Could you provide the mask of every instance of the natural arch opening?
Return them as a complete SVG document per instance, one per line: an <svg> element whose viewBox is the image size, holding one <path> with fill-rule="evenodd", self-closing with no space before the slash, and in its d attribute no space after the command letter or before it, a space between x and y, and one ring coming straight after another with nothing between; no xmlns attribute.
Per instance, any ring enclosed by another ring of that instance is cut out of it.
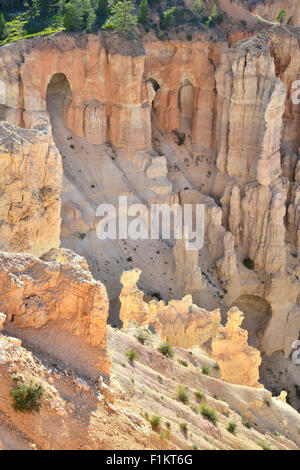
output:
<svg viewBox="0 0 300 470"><path fill-rule="evenodd" d="M46 102L47 110L50 116L50 120L53 126L54 122L56 126L63 124L60 120L63 120L63 108L67 107L71 103L72 99L72 93L70 85L68 80L65 74L61 73L55 73L52 77L48 85L46 93Z"/></svg>
<svg viewBox="0 0 300 470"><path fill-rule="evenodd" d="M191 133L192 129L193 122L194 108L194 87L189 80L184 80L179 90L178 99L178 106L180 114L180 130L184 132Z"/></svg>
<svg viewBox="0 0 300 470"><path fill-rule="evenodd" d="M259 348L260 340L264 333L270 320L271 314L271 306L266 300L261 297L253 295L242 295L232 304L239 308L244 314L244 320L242 326L242 328L248 331L249 339L249 344L254 347Z"/></svg>
<svg viewBox="0 0 300 470"><path fill-rule="evenodd" d="M159 103L157 99L158 92L160 88L159 84L155 79L151 78L147 80L146 85L149 91L151 97L152 94L152 101L151 120L153 121L154 118L158 116L158 107Z"/></svg>

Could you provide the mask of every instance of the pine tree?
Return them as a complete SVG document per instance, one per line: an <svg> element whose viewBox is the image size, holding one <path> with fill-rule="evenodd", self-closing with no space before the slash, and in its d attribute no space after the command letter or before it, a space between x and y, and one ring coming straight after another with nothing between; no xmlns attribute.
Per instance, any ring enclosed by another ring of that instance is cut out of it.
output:
<svg viewBox="0 0 300 470"><path fill-rule="evenodd" d="M286 10L282 9L281 9L278 14L276 18L276 21L279 21L282 26L283 24L283 22L285 18L287 15L287 14Z"/></svg>
<svg viewBox="0 0 300 470"><path fill-rule="evenodd" d="M7 31L7 27L5 19L3 13L0 13L0 39L4 39L6 38L8 33Z"/></svg>
<svg viewBox="0 0 300 470"><path fill-rule="evenodd" d="M131 13L135 8L132 0L119 0L110 7L111 14L108 19L104 27L113 30L119 34L124 35L129 35L134 29L137 24L138 20L137 16Z"/></svg>
<svg viewBox="0 0 300 470"><path fill-rule="evenodd" d="M79 30L83 28L84 24L84 13L81 0L71 0L70 2L65 5L64 24L66 30Z"/></svg>
<svg viewBox="0 0 300 470"><path fill-rule="evenodd" d="M108 1L106 0L99 0L98 5L96 11L98 17L101 18L106 18L108 14Z"/></svg>
<svg viewBox="0 0 300 470"><path fill-rule="evenodd" d="M87 31L91 31L95 23L96 19L96 15L93 9L91 4L91 0L72 0L65 5L64 24L66 30L79 30L86 29Z"/></svg>
<svg viewBox="0 0 300 470"><path fill-rule="evenodd" d="M203 13L204 8L202 4L201 0L194 0L192 8L192 10L194 14L198 14L199 15Z"/></svg>
<svg viewBox="0 0 300 470"><path fill-rule="evenodd" d="M146 0L141 0L140 7L139 5L138 20L139 22L144 25L148 24L149 20L149 12L148 1Z"/></svg>

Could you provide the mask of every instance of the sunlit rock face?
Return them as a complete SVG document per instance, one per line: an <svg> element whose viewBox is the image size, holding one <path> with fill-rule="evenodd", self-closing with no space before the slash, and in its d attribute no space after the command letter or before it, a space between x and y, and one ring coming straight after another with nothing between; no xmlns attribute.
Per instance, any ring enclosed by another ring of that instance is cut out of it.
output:
<svg viewBox="0 0 300 470"><path fill-rule="evenodd" d="M1 188L0 197L0 251L28 252L40 256L52 249L58 247L60 243L60 215L61 203L60 198L62 171L61 157L53 142L49 125L45 124L33 129L27 130L19 128L6 122L0 122L0 184Z"/></svg>
<svg viewBox="0 0 300 470"><path fill-rule="evenodd" d="M25 339L38 348L62 360L70 363L79 370L84 370L92 376L99 374L109 377L110 365L106 350L106 324L108 313L108 300L106 290L103 284L93 278L84 259L69 250L51 250L42 260L31 255L10 253L0 253L0 311L6 315L4 328L17 336Z"/></svg>
<svg viewBox="0 0 300 470"><path fill-rule="evenodd" d="M212 357L216 360L220 367L222 379L228 382L253 387L258 387L259 373L259 367L261 363L261 359L259 351L252 347L248 346L248 332L240 328L244 318L243 313L237 308L234 307L229 310L227 323L225 327L221 327L217 335L213 338L212 345Z"/></svg>

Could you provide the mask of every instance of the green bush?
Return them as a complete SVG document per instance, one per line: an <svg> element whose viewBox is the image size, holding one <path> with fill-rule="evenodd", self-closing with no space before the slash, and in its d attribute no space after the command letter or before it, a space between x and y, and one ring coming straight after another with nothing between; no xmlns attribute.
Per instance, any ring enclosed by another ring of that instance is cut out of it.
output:
<svg viewBox="0 0 300 470"><path fill-rule="evenodd" d="M264 441L256 441L256 444L262 448L264 450L271 450L271 448L270 444Z"/></svg>
<svg viewBox="0 0 300 470"><path fill-rule="evenodd" d="M166 29L172 26L174 26L176 18L178 15L178 9L174 6L170 8L163 13L163 17L161 21L161 27L162 29Z"/></svg>
<svg viewBox="0 0 300 470"><path fill-rule="evenodd" d="M164 429L160 431L160 438L169 440L170 438L170 431L168 429Z"/></svg>
<svg viewBox="0 0 300 470"><path fill-rule="evenodd" d="M195 398L200 401L201 401L205 400L205 396L203 392L199 391L196 391L195 394Z"/></svg>
<svg viewBox="0 0 300 470"><path fill-rule="evenodd" d="M235 422L231 421L227 424L226 428L227 430L227 431L233 434L235 434L236 433L237 425Z"/></svg>
<svg viewBox="0 0 300 470"><path fill-rule="evenodd" d="M201 368L202 372L204 375L208 375L209 377L210 373L209 368L208 366L202 366Z"/></svg>
<svg viewBox="0 0 300 470"><path fill-rule="evenodd" d="M157 431L159 429L161 421L161 417L158 415L152 415L152 416L149 421L153 430Z"/></svg>
<svg viewBox="0 0 300 470"><path fill-rule="evenodd" d="M15 411L26 412L31 413L35 412L39 413L41 406L41 400L44 394L44 388L40 385L33 385L32 383L29 385L19 385L18 387L11 390L10 394L13 399L13 407Z"/></svg>
<svg viewBox="0 0 300 470"><path fill-rule="evenodd" d="M167 342L162 344L158 348L161 353L162 354L167 357L171 359L174 357L174 351L170 344Z"/></svg>
<svg viewBox="0 0 300 470"><path fill-rule="evenodd" d="M140 335L136 336L137 341L141 344L144 345L146 341L146 339L142 334L138 334Z"/></svg>
<svg viewBox="0 0 300 470"><path fill-rule="evenodd" d="M178 358L178 363L183 366L186 367L188 367L188 363L186 361L179 359Z"/></svg>
<svg viewBox="0 0 300 470"><path fill-rule="evenodd" d="M216 426L218 419L217 414L214 408L210 407L203 402L202 402L199 410L201 415L212 422L215 426Z"/></svg>
<svg viewBox="0 0 300 470"><path fill-rule="evenodd" d="M204 8L202 4L201 0L194 0L192 7L192 11L194 14L201 15L203 13L204 9Z"/></svg>
<svg viewBox="0 0 300 470"><path fill-rule="evenodd" d="M244 259L243 263L246 268L250 270L254 270L254 263L252 259L248 257Z"/></svg>
<svg viewBox="0 0 300 470"><path fill-rule="evenodd" d="M134 362L134 360L136 360L138 356L138 353L133 349L127 350L125 354L126 356L130 362Z"/></svg>
<svg viewBox="0 0 300 470"><path fill-rule="evenodd" d="M189 398L188 393L185 387L181 385L179 385L177 389L177 399L181 402L185 404L187 404L189 402Z"/></svg>
<svg viewBox="0 0 300 470"><path fill-rule="evenodd" d="M244 418L242 420L243 427L244 426L249 429L251 429L251 423L248 419Z"/></svg>
<svg viewBox="0 0 300 470"><path fill-rule="evenodd" d="M181 422L179 424L180 429L183 433L184 434L186 435L188 431L188 427L187 423Z"/></svg>

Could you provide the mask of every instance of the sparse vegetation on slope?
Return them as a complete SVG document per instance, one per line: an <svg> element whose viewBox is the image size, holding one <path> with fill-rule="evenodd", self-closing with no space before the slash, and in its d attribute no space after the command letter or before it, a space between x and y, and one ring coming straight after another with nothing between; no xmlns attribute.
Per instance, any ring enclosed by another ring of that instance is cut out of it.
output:
<svg viewBox="0 0 300 470"><path fill-rule="evenodd" d="M26 413L31 413L35 412L39 413L42 404L41 400L44 394L44 388L40 385L33 385L32 383L29 385L19 385L15 388L10 391L10 394L13 399L13 407L16 411Z"/></svg>

